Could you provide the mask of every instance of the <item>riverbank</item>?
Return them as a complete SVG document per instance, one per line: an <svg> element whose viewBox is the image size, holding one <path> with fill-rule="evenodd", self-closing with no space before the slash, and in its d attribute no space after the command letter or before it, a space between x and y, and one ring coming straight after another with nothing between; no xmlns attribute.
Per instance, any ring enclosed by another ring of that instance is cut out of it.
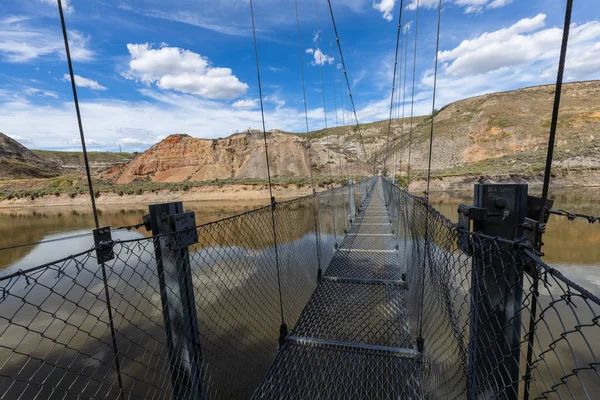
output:
<svg viewBox="0 0 600 400"><path fill-rule="evenodd" d="M241 201L259 206L269 203L270 196L268 184L261 180L244 181L230 180L230 181L182 183L158 183L142 181L127 185L117 185L103 181L95 182L95 200L98 208L117 208L127 204L129 210L138 204L141 209L152 203L180 201L187 202L216 202L233 205ZM0 213L11 213L15 210L33 208L72 207L84 209L90 207L90 200L85 181L65 178L60 179L5 181L0 183ZM432 171L432 179L430 185L430 198L435 202L469 198L473 192L473 186L478 183L521 183L529 185L531 194L541 190L543 179L542 171L527 175L523 174L505 173L476 174L472 173L454 175L445 170ZM556 168L551 183L551 188L561 190L589 188L600 188L600 170L592 169L564 169ZM307 195L313 192L310 183L306 178L274 178L273 195L280 201ZM423 171L415 171L410 186L410 192L419 195L423 194L427 186ZM317 191L325 190L332 185L340 186L345 178L335 178L333 183L319 176L315 181ZM399 184L406 184L406 174L398 179Z"/></svg>
<svg viewBox="0 0 600 400"><path fill-rule="evenodd" d="M118 208L127 204L129 210L137 205L141 208L145 208L149 204L179 201L188 202L208 202L213 203L218 202L224 206L233 205L242 201L246 204L264 205L270 203L270 194L268 186L246 185L231 184L233 185L210 185L199 187L192 187L182 190L163 189L130 194L106 192L96 196L95 201L98 208ZM0 213L10 213L20 209L39 208L49 209L55 207L72 207L81 208L90 207L91 200L86 192L74 194L59 193L55 195L46 195L5 198L0 201ZM273 195L280 201L310 194L312 190L310 186L276 185L273 189ZM324 191L325 187L319 189Z"/></svg>
<svg viewBox="0 0 600 400"><path fill-rule="evenodd" d="M475 184L479 183L502 184L513 183L528 184L531 191L534 192L541 190L543 183L543 170L534 174L530 175L507 173L492 173L484 175L479 174L445 175L436 172L432 172L432 178L430 184L430 192L457 192L472 191ZM600 188L600 170L592 169L554 169L551 184L551 189L588 188ZM410 183L410 192L417 194L421 194L427 189L427 182L421 176L417 176L417 180ZM401 178L406 179L405 175Z"/></svg>

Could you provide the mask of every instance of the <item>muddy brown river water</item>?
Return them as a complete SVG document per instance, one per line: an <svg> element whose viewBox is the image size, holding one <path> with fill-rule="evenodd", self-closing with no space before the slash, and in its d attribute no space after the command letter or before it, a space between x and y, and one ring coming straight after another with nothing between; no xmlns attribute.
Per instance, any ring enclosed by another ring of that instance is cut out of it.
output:
<svg viewBox="0 0 600 400"><path fill-rule="evenodd" d="M35 266L89 249L94 242L89 234L93 221L88 209L65 207L28 209L0 209L0 248L43 241L51 241L47 243L0 251L0 275ZM565 218L552 216L544 238L546 255L544 261L595 294L600 296L600 224L591 225L585 221L569 221ZM188 202L183 205L188 210L195 211L198 225L257 208L265 202L225 202ZM581 213L600 215L600 189L560 191L554 193L555 207ZM120 206L102 207L100 216L101 224L116 227L137 224L147 212L147 206L139 204L124 204ZM259 344L264 342L265 351L253 352L250 347L260 348L250 342L243 353L252 359L239 359L239 367L258 362L263 367L269 363L275 339L267 335L254 338ZM455 221L458 203L472 203L468 192L432 196L432 203L445 215ZM150 233L140 230L117 232L112 236L117 239L130 239L148 237ZM283 246L304 246L305 242L312 246L315 236L305 235L291 240ZM161 316L155 309L161 301L155 295L147 303L153 310L152 318L160 322ZM323 239L328 247L333 248L331 235L325 233ZM301 279L311 284L314 280L312 275L308 277L294 277L294 283ZM277 332L277 319L265 332ZM251 387L236 389L236 393L250 393ZM212 366L215 373L226 368L217 364ZM72 240L52 241L68 236L77 236ZM235 326L242 316L226 322ZM256 310L267 308L266 304L256 304ZM8 347L10 338L4 338L2 345ZM550 324L559 327L560 321L549 321ZM297 305L298 311L302 309L301 300ZM200 321L209 327L211 321ZM94 353L107 350L93 349ZM224 336L214 340L227 340ZM261 378L254 376L249 382ZM66 309L56 311L71 312ZM155 335L161 335L160 329ZM307 209L300 212L311 212ZM276 293L265 293L270 296ZM28 315L20 315L26 319Z"/></svg>

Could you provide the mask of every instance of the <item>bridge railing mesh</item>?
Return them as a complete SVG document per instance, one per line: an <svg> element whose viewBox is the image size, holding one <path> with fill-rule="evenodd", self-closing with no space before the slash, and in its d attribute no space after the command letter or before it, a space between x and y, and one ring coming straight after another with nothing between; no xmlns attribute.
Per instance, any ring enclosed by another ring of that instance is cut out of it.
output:
<svg viewBox="0 0 600 400"><path fill-rule="evenodd" d="M526 241L508 241L471 232L464 232L420 197L412 195L384 179L384 193L391 215L401 260L406 261L407 302L411 331L415 348L422 337L420 380L425 398L453 398L594 399L600 392L600 301L598 297L563 276L560 271L544 263ZM518 373L511 373L509 368L518 368ZM467 245L458 247L459 239Z"/></svg>
<svg viewBox="0 0 600 400"><path fill-rule="evenodd" d="M190 360L183 358L174 360L167 340L162 299L183 296L171 287L162 292L155 254L155 244L169 235L145 237L110 242L115 258L99 266L96 256L96 247L54 262L19 271L7 270L0 280L0 398L29 399L103 398L112 399L169 399L173 397L172 365L190 369ZM209 398L249 398L262 379L276 354L281 320L281 306L285 323L292 328L316 286L319 263L324 270L333 256L335 244L340 242L349 226L350 200L348 185L260 209L197 227L198 242L188 248L202 359L202 379ZM355 206L358 207L375 180L370 180L353 184ZM192 392L192 387L178 388L181 393ZM272 217L278 242L275 248Z"/></svg>

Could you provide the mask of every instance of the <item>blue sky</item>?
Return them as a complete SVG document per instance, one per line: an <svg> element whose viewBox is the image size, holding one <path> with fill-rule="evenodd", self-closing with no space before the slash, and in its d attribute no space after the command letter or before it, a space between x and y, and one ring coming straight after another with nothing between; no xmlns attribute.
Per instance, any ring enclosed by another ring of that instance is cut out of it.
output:
<svg viewBox="0 0 600 400"><path fill-rule="evenodd" d="M172 133L185 133L204 138L225 137L238 131L261 128L249 7L247 0L208 1L204 0L71 0L66 2L67 20L88 145L91 150L143 150ZM485 93L554 82L566 0L445 0L443 5L437 104L441 106L450 102ZM55 0L2 0L0 23L0 130L31 148L79 150L78 133ZM399 0L332 0L352 92L361 123L388 118ZM300 61L294 0L258 0L254 2L267 128L301 132L305 130ZM347 98L326 0L298 0L301 36L300 43L305 76L310 130L324 127L323 86L329 127L336 124L334 100L338 107L337 118L339 125L349 117L339 109ZM596 0L576 0L566 76L568 81L600 79L600 11ZM420 0L417 55L415 115L430 113L438 0ZM413 50L416 0L404 0L404 21L410 62ZM409 62L407 96L409 100L413 65Z"/></svg>

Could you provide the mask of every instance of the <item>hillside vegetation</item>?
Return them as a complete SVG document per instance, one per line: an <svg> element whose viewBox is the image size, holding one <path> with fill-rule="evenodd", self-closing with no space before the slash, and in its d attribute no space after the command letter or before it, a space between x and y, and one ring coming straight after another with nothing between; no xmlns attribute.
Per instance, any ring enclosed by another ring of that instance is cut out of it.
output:
<svg viewBox="0 0 600 400"><path fill-rule="evenodd" d="M435 112L432 175L439 184L437 188L469 187L473 182L487 180L537 183L543 171L555 86L539 86L507 92L490 94L455 102ZM388 175L395 172L402 183L408 178L408 151L410 146L410 180L419 190L419 181L425 177L429 146L428 141L432 120L431 115L414 117L410 134L411 118L395 119L391 122L390 143L388 147L388 120L360 125L360 130L355 126L342 126L311 132L308 136L273 130L267 137L272 175L283 184L308 182L311 170L324 183L330 173L339 180L348 175L362 176L370 174L374 163L378 170L383 170L385 162ZM224 184L242 183L263 184L266 177L262 131L247 131L221 139L199 139L187 134L173 134L141 154L90 152L89 156L95 171L95 180L99 189L120 192L170 189L175 190L213 183ZM564 84L558 128L554 167L557 184L600 186L600 81ZM37 180L31 190L72 193L84 190L81 153L17 149L27 156L8 156L0 144L0 162L11 166L4 169L0 189L4 194L22 190L28 196L30 182L5 178L54 178Z"/></svg>

